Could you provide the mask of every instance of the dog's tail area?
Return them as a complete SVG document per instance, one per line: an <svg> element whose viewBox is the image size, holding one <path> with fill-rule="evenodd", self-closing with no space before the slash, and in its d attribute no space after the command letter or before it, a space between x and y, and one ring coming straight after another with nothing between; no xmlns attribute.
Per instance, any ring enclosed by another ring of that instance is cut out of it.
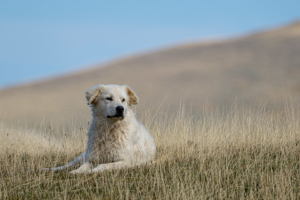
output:
<svg viewBox="0 0 300 200"><path fill-rule="evenodd" d="M74 159L74 160L63 166L58 167L54 168L41 168L41 170L50 171L55 171L64 170L72 167L83 162L84 161L84 157L85 153L82 153L81 155Z"/></svg>

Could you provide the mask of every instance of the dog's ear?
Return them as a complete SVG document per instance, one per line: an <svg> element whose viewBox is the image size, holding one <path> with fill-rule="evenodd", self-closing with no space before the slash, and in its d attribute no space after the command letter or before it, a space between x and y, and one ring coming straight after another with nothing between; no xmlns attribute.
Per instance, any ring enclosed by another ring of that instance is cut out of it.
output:
<svg viewBox="0 0 300 200"><path fill-rule="evenodd" d="M129 105L137 105L139 103L139 99L137 95L135 93L128 85L124 85L126 89L126 91L129 97Z"/></svg>
<svg viewBox="0 0 300 200"><path fill-rule="evenodd" d="M101 91L104 87L104 86L100 84L101 85L94 86L88 90L86 92L86 98L88 102L87 104L90 105L94 103L94 101L98 96L101 92Z"/></svg>

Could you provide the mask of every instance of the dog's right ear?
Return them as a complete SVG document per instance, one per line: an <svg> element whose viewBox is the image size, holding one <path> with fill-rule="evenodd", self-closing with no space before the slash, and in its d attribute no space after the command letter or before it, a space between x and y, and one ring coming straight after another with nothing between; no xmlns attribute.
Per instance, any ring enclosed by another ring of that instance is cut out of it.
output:
<svg viewBox="0 0 300 200"><path fill-rule="evenodd" d="M86 92L86 98L88 102L87 104L89 105L93 104L95 100L101 92L101 90L105 87L101 84L97 86L94 86L88 90Z"/></svg>

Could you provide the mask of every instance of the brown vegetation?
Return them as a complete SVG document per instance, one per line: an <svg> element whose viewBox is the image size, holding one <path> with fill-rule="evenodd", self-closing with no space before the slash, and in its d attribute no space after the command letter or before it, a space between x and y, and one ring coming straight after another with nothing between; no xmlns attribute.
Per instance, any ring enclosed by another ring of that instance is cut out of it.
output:
<svg viewBox="0 0 300 200"><path fill-rule="evenodd" d="M182 112L172 116L166 115L159 115L153 116L149 112L145 114L142 120L150 130L156 141L158 149L155 164L133 168L111 171L90 175L69 175L67 171L59 172L40 172L40 167L63 165L85 150L85 142L88 123L80 124L70 124L71 129L67 130L42 125L36 128L35 132L26 132L26 127L21 125L13 124L14 128L10 128L7 124L1 124L0 129L0 198L19 199L177 199L300 199L300 166L299 162L300 148L300 124L299 111L288 109L281 114L259 109L233 108L230 113L224 114L220 112L202 111L202 118L195 118Z"/></svg>

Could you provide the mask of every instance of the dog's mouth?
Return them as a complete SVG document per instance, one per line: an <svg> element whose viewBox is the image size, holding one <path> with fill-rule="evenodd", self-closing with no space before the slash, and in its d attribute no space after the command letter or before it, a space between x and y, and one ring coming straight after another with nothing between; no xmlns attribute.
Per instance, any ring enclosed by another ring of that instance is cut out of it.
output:
<svg viewBox="0 0 300 200"><path fill-rule="evenodd" d="M108 114L107 118L110 119L118 119L123 120L124 118L124 116L123 115L119 115L109 116Z"/></svg>

